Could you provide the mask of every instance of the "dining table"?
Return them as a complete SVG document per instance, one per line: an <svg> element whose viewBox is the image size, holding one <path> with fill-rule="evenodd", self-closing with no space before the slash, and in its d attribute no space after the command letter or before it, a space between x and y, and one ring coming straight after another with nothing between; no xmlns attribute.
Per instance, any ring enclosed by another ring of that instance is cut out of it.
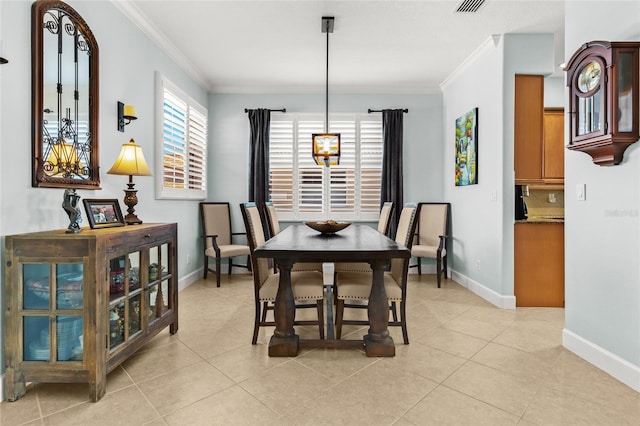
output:
<svg viewBox="0 0 640 426"><path fill-rule="evenodd" d="M303 224L295 224L287 227L254 250L255 257L273 259L279 270L279 285L274 307L275 329L269 343L268 354L273 357L297 356L301 348L326 347L333 348L363 348L367 356L390 357L395 355L395 344L388 331L389 313L389 306L384 286L384 273L393 258L410 258L410 249L394 241L366 224L353 224L336 233L323 234ZM372 268L372 286L367 308L369 327L367 334L361 339L332 339L332 332L327 339L301 339L294 330L295 304L291 283L291 270L294 264L301 262L367 262Z"/></svg>

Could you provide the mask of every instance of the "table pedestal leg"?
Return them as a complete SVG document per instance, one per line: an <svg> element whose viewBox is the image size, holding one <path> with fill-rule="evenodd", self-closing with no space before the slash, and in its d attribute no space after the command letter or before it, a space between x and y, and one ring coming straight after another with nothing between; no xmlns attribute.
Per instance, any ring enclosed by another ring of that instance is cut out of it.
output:
<svg viewBox="0 0 640 426"><path fill-rule="evenodd" d="M388 357L395 356L395 347L394 342L388 331L389 311L389 306L384 284L384 269L387 263L383 261L375 261L370 263L373 271L372 286L368 306L368 314L370 327L367 335L364 336L365 351L367 356L381 356Z"/></svg>
<svg viewBox="0 0 640 426"><path fill-rule="evenodd" d="M294 326L295 314L295 303L291 283L291 273L292 263L276 259L280 271L279 286L274 306L275 328L274 334L270 339L268 351L269 355L274 357L297 356L299 348L299 336L295 334Z"/></svg>

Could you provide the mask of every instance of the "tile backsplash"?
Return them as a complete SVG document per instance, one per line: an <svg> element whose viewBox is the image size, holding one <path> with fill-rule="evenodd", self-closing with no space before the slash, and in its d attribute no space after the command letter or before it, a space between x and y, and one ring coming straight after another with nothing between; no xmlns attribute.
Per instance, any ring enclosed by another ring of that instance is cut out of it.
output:
<svg viewBox="0 0 640 426"><path fill-rule="evenodd" d="M524 198L528 209L528 217L547 216L564 216L564 191L557 189L553 190L545 189L536 189L530 188L529 192L529 196Z"/></svg>

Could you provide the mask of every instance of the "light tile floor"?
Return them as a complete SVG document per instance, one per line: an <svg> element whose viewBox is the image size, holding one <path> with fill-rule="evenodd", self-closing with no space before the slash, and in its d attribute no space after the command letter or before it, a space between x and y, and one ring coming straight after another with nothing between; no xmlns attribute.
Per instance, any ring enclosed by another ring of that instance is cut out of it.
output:
<svg viewBox="0 0 640 426"><path fill-rule="evenodd" d="M394 358L367 358L361 350L331 349L305 350L296 358L268 358L267 345L273 328L261 330L258 346L250 345L253 322L252 279L247 275L224 276L221 288L216 288L213 280L200 280L180 293L180 321L178 334L170 336L167 329L109 375L106 396L97 403L88 402L87 384L32 384L20 401L0 403L0 424L4 426L21 425L355 425L628 425L640 425L640 395L560 346L564 309L520 308L508 311L496 308L449 279L438 289L431 275L410 275L408 313L410 345L403 345L399 328L390 329L398 350ZM344 326L345 337L364 335L366 328ZM297 331L301 336L316 337L318 329L304 326Z"/></svg>

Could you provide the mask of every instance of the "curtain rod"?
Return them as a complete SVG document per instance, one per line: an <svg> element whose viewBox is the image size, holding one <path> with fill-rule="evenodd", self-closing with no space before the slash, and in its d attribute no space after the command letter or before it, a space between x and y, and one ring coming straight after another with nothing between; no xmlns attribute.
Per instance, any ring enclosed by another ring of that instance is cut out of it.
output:
<svg viewBox="0 0 640 426"><path fill-rule="evenodd" d="M368 113L379 112L383 112L383 110L380 110L368 109ZM405 113L408 113L408 109L403 109L401 110Z"/></svg>
<svg viewBox="0 0 640 426"><path fill-rule="evenodd" d="M283 109L269 109L270 112L279 112L286 113L286 108L281 108ZM246 113L250 110L247 108L245 108L244 111Z"/></svg>

